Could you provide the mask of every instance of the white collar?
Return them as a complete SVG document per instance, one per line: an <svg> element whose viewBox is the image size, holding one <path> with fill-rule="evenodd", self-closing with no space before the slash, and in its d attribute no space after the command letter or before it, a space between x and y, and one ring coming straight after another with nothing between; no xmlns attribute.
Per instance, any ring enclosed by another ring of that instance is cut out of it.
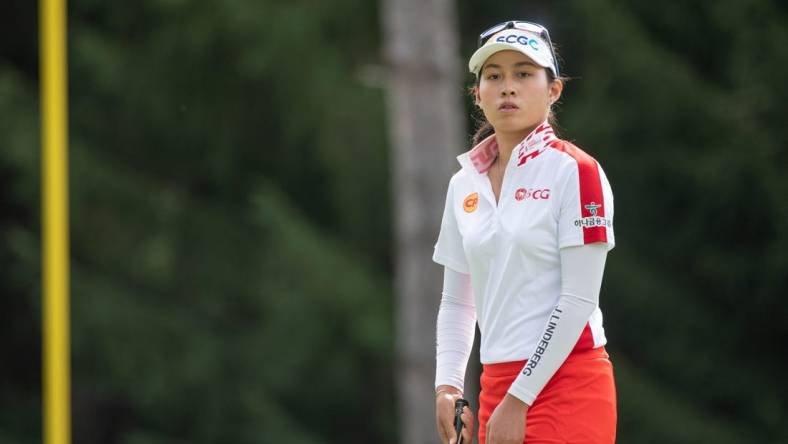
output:
<svg viewBox="0 0 788 444"><path fill-rule="evenodd" d="M458 156L457 159L461 166L470 172L475 172L479 174L485 174L489 169L498 155L498 146L495 134L491 134L470 150ZM517 166L522 165L527 159L527 155L533 152L537 154L544 150L550 143L558 140L550 124L546 120L538 126L514 148L513 153L516 153L518 159Z"/></svg>

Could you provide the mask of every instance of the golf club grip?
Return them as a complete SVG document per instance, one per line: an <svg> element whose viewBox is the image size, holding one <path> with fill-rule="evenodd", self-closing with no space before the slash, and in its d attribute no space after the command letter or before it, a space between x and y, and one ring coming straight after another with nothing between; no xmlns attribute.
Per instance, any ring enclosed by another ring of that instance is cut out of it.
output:
<svg viewBox="0 0 788 444"><path fill-rule="evenodd" d="M457 444L462 444L463 440L461 433L462 429L464 425L462 421L461 417L464 407L469 405L468 401L462 398L460 398L455 401L455 414L454 421L455 431L457 435Z"/></svg>

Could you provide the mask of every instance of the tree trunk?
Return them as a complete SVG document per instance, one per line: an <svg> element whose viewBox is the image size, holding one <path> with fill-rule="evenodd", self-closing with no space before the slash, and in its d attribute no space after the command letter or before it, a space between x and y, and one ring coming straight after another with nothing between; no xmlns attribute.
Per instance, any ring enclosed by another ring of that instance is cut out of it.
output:
<svg viewBox="0 0 788 444"><path fill-rule="evenodd" d="M393 153L393 194L396 234L396 261L395 265L397 382L399 407L400 442L411 444L434 443L437 439L434 417L435 325L442 281L442 269L430 260L437 237L449 178L452 172L459 168L454 156L466 148L462 99L462 87L455 5L451 0L382 0L381 8L387 66L388 114Z"/></svg>

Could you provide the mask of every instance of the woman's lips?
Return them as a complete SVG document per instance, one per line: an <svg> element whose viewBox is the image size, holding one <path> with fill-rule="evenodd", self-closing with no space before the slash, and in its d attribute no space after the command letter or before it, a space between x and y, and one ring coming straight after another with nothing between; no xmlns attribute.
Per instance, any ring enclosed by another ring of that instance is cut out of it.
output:
<svg viewBox="0 0 788 444"><path fill-rule="evenodd" d="M518 106L511 102L503 102L498 108L499 111L504 112L514 112L520 109L519 108Z"/></svg>

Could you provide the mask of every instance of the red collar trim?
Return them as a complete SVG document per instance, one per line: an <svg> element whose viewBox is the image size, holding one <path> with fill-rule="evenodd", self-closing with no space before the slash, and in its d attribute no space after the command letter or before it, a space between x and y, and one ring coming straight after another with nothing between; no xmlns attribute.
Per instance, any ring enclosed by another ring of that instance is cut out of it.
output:
<svg viewBox="0 0 788 444"><path fill-rule="evenodd" d="M551 125L545 121L531 132L515 149L518 160L517 165L519 166L542 151L551 143L558 140ZM479 174L483 174L487 172L495 160L498 155L499 150L495 134L492 134L483 140L469 151L463 155L459 156L460 163L463 165L462 158L466 156L472 166Z"/></svg>

